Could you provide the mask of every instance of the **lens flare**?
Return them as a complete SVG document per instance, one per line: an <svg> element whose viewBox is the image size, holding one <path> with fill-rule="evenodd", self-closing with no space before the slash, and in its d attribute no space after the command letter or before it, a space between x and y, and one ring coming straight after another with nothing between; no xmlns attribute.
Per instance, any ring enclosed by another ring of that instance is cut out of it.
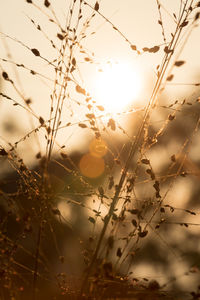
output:
<svg viewBox="0 0 200 300"><path fill-rule="evenodd" d="M89 148L91 155L95 156L96 157L101 157L105 156L105 155L107 152L107 146L104 140L100 138L99 139L95 139L90 143Z"/></svg>
<svg viewBox="0 0 200 300"><path fill-rule="evenodd" d="M105 168L105 164L103 159L101 157L97 157L92 155L89 153L88 153L84 155L83 156L80 161L79 166L81 173L85 176L89 178L94 178L98 177L103 174Z"/></svg>
<svg viewBox="0 0 200 300"><path fill-rule="evenodd" d="M93 140L92 140L89 146L89 153L85 154L81 159L79 165L80 170L83 175L90 178L95 178L100 176L103 174L105 167L103 156L105 156L107 152L107 146L105 141L101 138L97 139L97 138Z"/></svg>

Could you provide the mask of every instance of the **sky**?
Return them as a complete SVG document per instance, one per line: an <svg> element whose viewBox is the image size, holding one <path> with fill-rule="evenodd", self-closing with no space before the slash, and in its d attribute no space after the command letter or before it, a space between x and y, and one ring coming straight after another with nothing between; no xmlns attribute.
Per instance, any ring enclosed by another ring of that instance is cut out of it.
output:
<svg viewBox="0 0 200 300"><path fill-rule="evenodd" d="M162 33L161 27L158 23L159 14L157 7L156 0L100 0L100 12L106 17L127 37L129 41L140 49L156 45L163 44ZM117 32L113 32L112 26L105 21L102 17L98 16L91 23L92 30L96 31L96 34L88 38L86 42L88 48L100 60L111 59L132 61L138 60L144 77L147 73L151 77L155 69L155 65L160 59L160 54L150 56L146 54L139 58L135 58L135 54L129 50L129 46ZM42 48L46 46L44 38L39 36L28 18L39 19L39 23L44 26L48 32L46 20L42 12L32 8L33 6L21 0L18 1L8 0L0 2L0 30L12 37L14 37L30 46L30 47L39 42ZM198 73L200 65L199 55L200 45L197 41L200 33L199 26L192 32L186 45L180 54L180 58L188 61L184 68L184 75L180 78L187 81L192 80L195 73ZM173 13L178 14L180 1L169 0L160 2L163 6L163 22L167 39L169 42L170 35L174 28L175 24L171 17ZM59 0L59 8L56 1L51 1L53 7L61 19L65 22L65 18L68 9L66 3L70 3L70 1ZM23 54L22 47L17 47L14 55L18 58ZM89 7L83 12L89 15L92 11ZM94 5L95 1L88 1L89 4ZM42 1L34 1L37 4ZM31 60L28 55L27 59ZM184 76L187 72L187 77Z"/></svg>

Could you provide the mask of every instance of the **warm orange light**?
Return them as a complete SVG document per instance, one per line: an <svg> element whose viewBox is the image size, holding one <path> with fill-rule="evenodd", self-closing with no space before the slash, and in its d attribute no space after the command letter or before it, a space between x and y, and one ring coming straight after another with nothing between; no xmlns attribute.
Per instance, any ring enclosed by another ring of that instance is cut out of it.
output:
<svg viewBox="0 0 200 300"><path fill-rule="evenodd" d="M107 146L104 140L100 138L99 139L95 139L90 143L89 148L91 155L98 157L104 157L107 152Z"/></svg>
<svg viewBox="0 0 200 300"><path fill-rule="evenodd" d="M90 178L94 178L98 177L103 174L105 168L105 164L103 159L100 157L94 156L89 153L87 154L85 154L81 159L79 165L80 170L83 175Z"/></svg>

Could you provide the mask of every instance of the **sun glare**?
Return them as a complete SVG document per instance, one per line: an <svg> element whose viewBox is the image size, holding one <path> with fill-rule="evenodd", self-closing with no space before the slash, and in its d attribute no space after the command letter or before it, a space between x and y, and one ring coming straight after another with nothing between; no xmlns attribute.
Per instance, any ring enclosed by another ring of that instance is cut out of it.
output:
<svg viewBox="0 0 200 300"><path fill-rule="evenodd" d="M107 112L120 112L127 107L126 106L131 104L135 101L139 94L141 87L141 81L140 74L136 67L130 64L124 63L114 63L108 62L105 66L98 74L95 81L94 88L94 96L97 103L103 106Z"/></svg>

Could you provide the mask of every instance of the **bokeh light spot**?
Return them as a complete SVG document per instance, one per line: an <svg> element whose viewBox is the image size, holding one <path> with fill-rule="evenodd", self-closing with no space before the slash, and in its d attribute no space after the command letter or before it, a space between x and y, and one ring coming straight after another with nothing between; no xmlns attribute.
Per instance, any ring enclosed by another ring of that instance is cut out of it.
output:
<svg viewBox="0 0 200 300"><path fill-rule="evenodd" d="M84 155L83 156L80 161L79 166L81 173L85 176L90 178L94 178L98 177L103 174L105 168L105 164L103 159L100 157L94 156L89 153L88 153Z"/></svg>
<svg viewBox="0 0 200 300"><path fill-rule="evenodd" d="M107 152L107 146L104 140L100 138L99 139L95 139L90 143L89 148L91 155L92 155L96 157L101 157L105 156L105 155Z"/></svg>

